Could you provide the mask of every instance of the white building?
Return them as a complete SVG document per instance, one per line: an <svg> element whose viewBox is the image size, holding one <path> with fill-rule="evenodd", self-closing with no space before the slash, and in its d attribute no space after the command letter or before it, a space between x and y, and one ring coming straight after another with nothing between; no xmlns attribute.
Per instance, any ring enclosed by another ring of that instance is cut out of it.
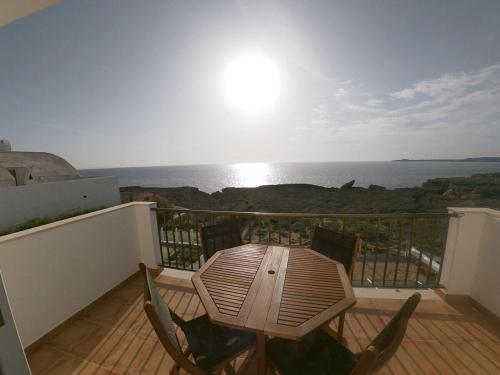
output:
<svg viewBox="0 0 500 375"><path fill-rule="evenodd" d="M0 140L0 187L29 185L33 184L66 180L79 179L80 175L72 165L62 158L51 153L39 152L13 152L9 141L5 140Z"/></svg>
<svg viewBox="0 0 500 375"><path fill-rule="evenodd" d="M52 218L62 214L79 212L99 208L114 206L120 204L120 199L118 183L116 177L82 178L74 167L64 159L54 154L42 152L25 152L13 151L10 142L6 140L0 140L0 213L0 231L21 224L30 219L46 217Z"/></svg>

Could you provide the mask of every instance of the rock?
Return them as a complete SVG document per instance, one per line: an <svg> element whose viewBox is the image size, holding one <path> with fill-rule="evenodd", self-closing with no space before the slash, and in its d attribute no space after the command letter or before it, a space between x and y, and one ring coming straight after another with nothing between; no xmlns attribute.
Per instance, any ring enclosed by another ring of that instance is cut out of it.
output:
<svg viewBox="0 0 500 375"><path fill-rule="evenodd" d="M386 190L386 187L378 185L372 184L370 185L369 185L368 189L373 190Z"/></svg>
<svg viewBox="0 0 500 375"><path fill-rule="evenodd" d="M236 200L238 201L226 202L222 205L222 210L240 211L243 212L247 211L251 211L252 206L248 201L244 200Z"/></svg>
<svg viewBox="0 0 500 375"><path fill-rule="evenodd" d="M166 188L157 188L125 187L119 188L130 202L136 196L153 201L165 200L164 204L184 207L193 209L255 211L272 212L325 213L361 213L422 212L445 212L450 205L468 207L479 206L500 209L500 174L476 175L472 177L464 177L433 179L428 181L420 188L379 189L376 185L365 188L354 187L354 180L337 189L305 184L290 184L261 186L254 188L228 188L209 194L192 187ZM310 229L309 223L306 228L298 222L294 227L294 232L302 232ZM291 222L282 219L280 225L290 226L294 224L293 218Z"/></svg>
<svg viewBox="0 0 500 375"><path fill-rule="evenodd" d="M451 189L449 189L442 194L443 198L447 199L448 200L452 200L457 199L457 194Z"/></svg>
<svg viewBox="0 0 500 375"><path fill-rule="evenodd" d="M355 180L352 180L348 182L341 186L342 191L343 190L347 189L351 189L353 186L355 182Z"/></svg>

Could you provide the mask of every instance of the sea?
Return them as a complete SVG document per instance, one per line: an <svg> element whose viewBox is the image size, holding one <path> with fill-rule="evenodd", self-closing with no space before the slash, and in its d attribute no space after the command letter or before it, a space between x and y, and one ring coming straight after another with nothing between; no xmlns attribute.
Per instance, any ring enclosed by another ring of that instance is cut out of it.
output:
<svg viewBox="0 0 500 375"><path fill-rule="evenodd" d="M430 161L388 161L386 162L327 162L305 163L252 163L168 166L134 167L94 169L85 169L79 171L81 175L86 177L107 176L117 176L120 187L131 186L154 187L176 187L189 186L196 187L205 192L210 193L229 187L253 187L265 185L303 183L329 187L339 187L348 181L355 180L355 186L367 187L371 184L384 186L390 189L419 186L428 179L446 177L466 177L479 173L491 173L500 172L500 162L466 162Z"/></svg>

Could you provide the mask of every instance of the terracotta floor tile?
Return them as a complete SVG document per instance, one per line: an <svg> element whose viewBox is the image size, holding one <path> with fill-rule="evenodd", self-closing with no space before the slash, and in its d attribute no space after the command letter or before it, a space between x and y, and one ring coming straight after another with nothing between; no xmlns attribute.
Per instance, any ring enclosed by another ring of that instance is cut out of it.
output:
<svg viewBox="0 0 500 375"><path fill-rule="evenodd" d="M127 333L140 335L144 337L151 337L154 333L153 328L146 315L142 306L141 307L137 307L128 310L126 314L123 315L119 322L116 323L114 327Z"/></svg>
<svg viewBox="0 0 500 375"><path fill-rule="evenodd" d="M90 337L72 351L76 355L108 368L113 368L122 356L124 352L134 339L134 335L127 334L122 331L115 330L111 332L100 331Z"/></svg>
<svg viewBox="0 0 500 375"><path fill-rule="evenodd" d="M85 339L96 331L100 329L99 325L93 322L89 321L85 319L79 319L70 324L62 331L58 334L49 340L48 343L52 346L63 351L69 351L85 340Z"/></svg>
<svg viewBox="0 0 500 375"><path fill-rule="evenodd" d="M110 327L100 325L98 329L94 331L78 344L72 348L69 352L81 358L92 360L99 362L94 360L94 358L97 354L103 352L103 348L107 348L108 353L114 349L108 342L116 342L125 335L125 333Z"/></svg>
<svg viewBox="0 0 500 375"><path fill-rule="evenodd" d="M110 298L105 298L96 305L89 308L84 311L83 314L87 319L98 322L113 325L120 321L130 308L129 306L125 305L121 302Z"/></svg>
<svg viewBox="0 0 500 375"><path fill-rule="evenodd" d="M75 374L92 375L153 375L168 374L173 362L160 343L143 310L142 296L143 280L139 277L135 277L108 297L85 311L82 318L70 324L61 332L28 356L34 375ZM407 332L400 348L391 360L378 374L500 374L500 331L498 325L471 305L450 305L441 300L423 300L418 307L416 313L409 322ZM357 353L367 347L373 338L381 331L403 303L404 299L389 299L359 298L356 306L347 312L344 333L347 347ZM159 292L171 308L187 320L205 313L199 298L193 291L189 280L159 276ZM179 341L185 345L185 337L178 331ZM255 375L255 369L250 368L245 375Z"/></svg>
<svg viewBox="0 0 500 375"><path fill-rule="evenodd" d="M151 350L151 355L148 357L140 370L140 374L147 375L155 375L168 374L174 363L171 357L167 353L159 341L156 341L153 346Z"/></svg>
<svg viewBox="0 0 500 375"><path fill-rule="evenodd" d="M50 346L44 344L28 356L27 357L30 368L33 375L39 375L59 361L62 360L61 352Z"/></svg>
<svg viewBox="0 0 500 375"><path fill-rule="evenodd" d="M64 356L61 361L60 361L50 368L50 369L43 373L43 375L121 375L120 373L103 368L85 360L73 357L68 356Z"/></svg>
<svg viewBox="0 0 500 375"><path fill-rule="evenodd" d="M113 291L109 298L111 298L119 301L126 305L133 305L142 304L143 300L143 295L144 287L141 285L127 284Z"/></svg>
<svg viewBox="0 0 500 375"><path fill-rule="evenodd" d="M141 370L145 365L152 354L155 345L157 341L136 336L131 339L121 340L119 344L115 348L111 355L106 358L102 364L105 367L110 367L114 370L128 374L138 375L141 374Z"/></svg>

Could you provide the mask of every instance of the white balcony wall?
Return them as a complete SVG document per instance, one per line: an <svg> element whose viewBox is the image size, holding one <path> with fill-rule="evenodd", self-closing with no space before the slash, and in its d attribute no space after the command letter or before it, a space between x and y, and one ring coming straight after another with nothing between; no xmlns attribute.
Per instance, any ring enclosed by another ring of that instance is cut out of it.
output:
<svg viewBox="0 0 500 375"><path fill-rule="evenodd" d="M486 307L497 316L500 317L500 293L499 289L500 283L500 212L496 211L487 215L484 222L483 234L480 247L480 253L477 262L475 274L471 292L471 297Z"/></svg>
<svg viewBox="0 0 500 375"><path fill-rule="evenodd" d="M118 182L116 177L95 177L44 183L0 188L0 231L38 217L55 217L61 214L88 210L96 208L109 207L121 204Z"/></svg>
<svg viewBox="0 0 500 375"><path fill-rule="evenodd" d="M138 271L138 264L141 260L151 267L156 267L159 259L159 247L155 213L150 210L156 203L142 202L135 202L114 207L5 236L0 237L0 268L3 275L5 287L9 295L13 314L16 321L23 346L28 346L133 274Z"/></svg>
<svg viewBox="0 0 500 375"><path fill-rule="evenodd" d="M446 292L450 295L469 296L498 317L500 317L500 295L498 291L499 286L500 254L500 211L484 208L451 208L450 210L459 214L458 218L451 218L441 280L441 284L445 286Z"/></svg>

